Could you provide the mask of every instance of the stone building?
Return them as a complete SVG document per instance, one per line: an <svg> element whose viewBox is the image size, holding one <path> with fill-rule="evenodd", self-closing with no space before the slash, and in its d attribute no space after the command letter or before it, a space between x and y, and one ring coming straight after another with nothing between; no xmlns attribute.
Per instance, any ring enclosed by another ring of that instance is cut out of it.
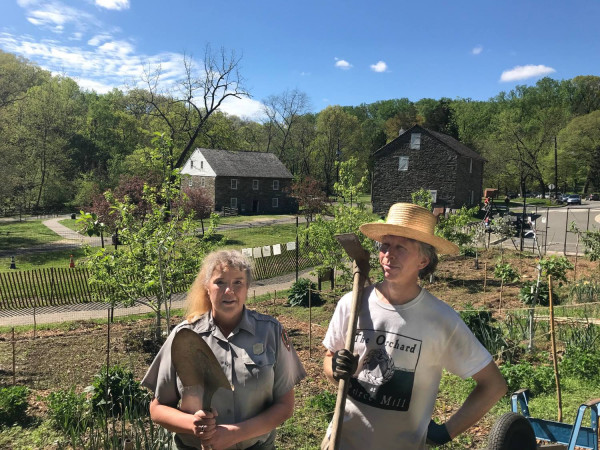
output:
<svg viewBox="0 0 600 450"><path fill-rule="evenodd" d="M214 203L214 211L221 211L225 208L237 209L240 214L262 214L293 213L297 212L297 203L295 199L289 196L289 189L292 183L292 175L273 153L238 151L196 148L181 170L182 184L191 188L204 188Z"/></svg>
<svg viewBox="0 0 600 450"><path fill-rule="evenodd" d="M398 137L375 152L371 198L374 212L384 215L392 204L398 202L412 202L411 194L422 188L431 192L435 207L457 209L465 205L470 207L480 204L482 192L484 158L457 140L450 136L415 125L406 131L401 130Z"/></svg>

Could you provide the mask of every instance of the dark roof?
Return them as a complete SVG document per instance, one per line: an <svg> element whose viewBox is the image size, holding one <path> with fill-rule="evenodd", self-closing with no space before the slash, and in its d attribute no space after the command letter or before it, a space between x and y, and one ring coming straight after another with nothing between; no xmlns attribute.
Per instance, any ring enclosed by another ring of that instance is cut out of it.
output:
<svg viewBox="0 0 600 450"><path fill-rule="evenodd" d="M198 148L208 163L218 176L256 177L273 178L292 178L291 174L281 161L274 154L263 152L234 151L215 149Z"/></svg>
<svg viewBox="0 0 600 450"><path fill-rule="evenodd" d="M404 134L410 132L416 128L429 134L462 156L479 160L486 161L482 156L456 139L448 135L427 129L418 125L414 125L414 126L403 132L395 139L389 143L380 148L376 153L391 145Z"/></svg>
<svg viewBox="0 0 600 450"><path fill-rule="evenodd" d="M423 128L426 131L449 147L453 149L458 153L463 156L475 159L485 160L482 156L462 143L456 139L448 135L434 131Z"/></svg>

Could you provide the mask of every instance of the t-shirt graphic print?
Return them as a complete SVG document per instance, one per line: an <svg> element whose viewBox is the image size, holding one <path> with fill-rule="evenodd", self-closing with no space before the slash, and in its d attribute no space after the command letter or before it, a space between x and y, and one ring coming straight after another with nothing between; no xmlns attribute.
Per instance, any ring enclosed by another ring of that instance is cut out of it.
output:
<svg viewBox="0 0 600 450"><path fill-rule="evenodd" d="M348 393L353 400L378 408L388 410L405 411L409 409L414 383L414 377L421 351L422 344L421 340L398 334L385 331L369 329L358 329L355 336L355 353L365 355L361 365L358 370L358 377L350 379L350 387Z"/></svg>

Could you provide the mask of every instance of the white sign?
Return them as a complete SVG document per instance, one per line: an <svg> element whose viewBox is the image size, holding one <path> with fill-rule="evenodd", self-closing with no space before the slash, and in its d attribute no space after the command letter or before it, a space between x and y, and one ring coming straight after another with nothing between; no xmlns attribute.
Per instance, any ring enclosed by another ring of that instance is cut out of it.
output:
<svg viewBox="0 0 600 450"><path fill-rule="evenodd" d="M253 257L256 258L261 258L262 256L262 248L260 247L255 247L257 248L253 248Z"/></svg>
<svg viewBox="0 0 600 450"><path fill-rule="evenodd" d="M552 190L555 188L555 185L553 184L549 184L548 187L551 191Z"/></svg>
<svg viewBox="0 0 600 450"><path fill-rule="evenodd" d="M265 245L267 246L263 246L263 248L262 252L264 257L272 256L271 255L271 249L269 245Z"/></svg>
<svg viewBox="0 0 600 450"><path fill-rule="evenodd" d="M273 246L273 254L276 255L280 255L281 253L281 244L276 244L274 245Z"/></svg>
<svg viewBox="0 0 600 450"><path fill-rule="evenodd" d="M241 250L242 255L243 255L247 257L252 257L252 249L250 248L245 248Z"/></svg>
<svg viewBox="0 0 600 450"><path fill-rule="evenodd" d="M288 242L287 245L287 250L290 251L295 250L296 248L296 243L294 242Z"/></svg>

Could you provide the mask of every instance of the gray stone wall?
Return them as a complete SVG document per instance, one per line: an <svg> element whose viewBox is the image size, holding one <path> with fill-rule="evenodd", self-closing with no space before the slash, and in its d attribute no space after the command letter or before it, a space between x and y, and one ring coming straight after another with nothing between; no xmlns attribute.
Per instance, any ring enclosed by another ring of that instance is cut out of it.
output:
<svg viewBox="0 0 600 450"><path fill-rule="evenodd" d="M483 161L473 160L473 172L469 173L469 158L462 157L456 152L437 139L422 130L421 135L420 149L410 149L411 131L418 132L418 128L406 132L390 143L375 154L372 190L373 211L383 216L388 212L390 206L397 202L412 202L411 194L421 188L428 190L437 190L437 196L435 205L450 208L459 208L464 204L470 205L470 191L474 190L477 204L481 194L481 185ZM400 156L408 156L408 171L399 171L399 160Z"/></svg>
<svg viewBox="0 0 600 450"><path fill-rule="evenodd" d="M279 179L279 189L273 190L273 179L267 178L247 178L225 177L217 177L215 185L215 210L220 211L224 207L231 207L231 198L237 198L237 203L239 214L284 214L295 213L297 210L297 205L295 200L287 195L292 181L291 179ZM237 179L237 189L231 189L231 179ZM253 180L258 180L258 189L253 189ZM274 208L273 203L273 198L277 198L278 205Z"/></svg>

